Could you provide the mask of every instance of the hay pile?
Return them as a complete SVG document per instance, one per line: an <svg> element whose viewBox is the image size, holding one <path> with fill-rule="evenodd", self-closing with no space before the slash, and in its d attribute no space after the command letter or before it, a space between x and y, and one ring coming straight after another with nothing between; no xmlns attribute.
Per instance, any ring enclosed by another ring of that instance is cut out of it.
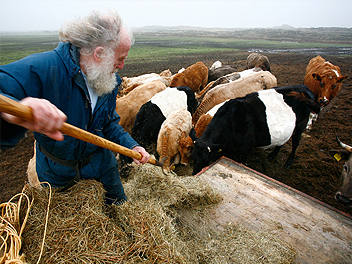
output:
<svg viewBox="0 0 352 264"><path fill-rule="evenodd" d="M44 250L41 259L41 263L291 263L294 259L294 252L289 245L275 239L269 234L251 232L236 225L230 225L221 235L205 225L203 231L199 232L184 224L179 217L179 211L199 212L199 217L206 213L206 209L221 201L222 197L197 177L179 177L173 174L163 175L161 168L148 164L142 166L130 165L130 176L124 180L124 185L129 201L121 206L104 206L104 191L100 183L92 180L83 180L64 193L53 192L49 212L48 224ZM22 250L28 263L37 263L43 238L49 193L48 189L38 190L31 188L29 195L35 198L24 233Z"/></svg>

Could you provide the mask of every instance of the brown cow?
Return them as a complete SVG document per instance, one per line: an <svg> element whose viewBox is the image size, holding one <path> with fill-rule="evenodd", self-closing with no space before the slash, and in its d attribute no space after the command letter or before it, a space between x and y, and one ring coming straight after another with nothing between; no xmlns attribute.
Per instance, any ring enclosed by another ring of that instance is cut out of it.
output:
<svg viewBox="0 0 352 264"><path fill-rule="evenodd" d="M340 68L327 61L319 55L316 57L312 58L306 68L306 72L304 80L304 84L313 92L316 100L316 102L320 103L321 107L326 106L337 94L341 90L342 81L348 77L347 75L341 76ZM312 123L317 119L318 115L316 114L311 114L306 129L309 131L312 127Z"/></svg>
<svg viewBox="0 0 352 264"><path fill-rule="evenodd" d="M169 86L172 87L188 86L193 92L197 92L202 89L206 87L208 80L208 67L202 62L198 62L190 66L183 71L174 75L172 80Z"/></svg>
<svg viewBox="0 0 352 264"><path fill-rule="evenodd" d="M348 77L347 75L341 76L340 68L327 61L319 55L316 57L311 59L306 69L306 75L305 73L304 84L314 93L317 102L324 106L328 104L337 94L340 91L342 82L344 80Z"/></svg>
<svg viewBox="0 0 352 264"><path fill-rule="evenodd" d="M162 124L158 135L157 144L157 152L160 156L159 160L162 162L163 160L163 171L166 173L170 172L173 165L177 165L180 162L179 143L182 135L188 135L191 129L192 125L191 121L192 119L191 114L188 110L184 108L180 108L171 112ZM173 159L173 164L171 163Z"/></svg>
<svg viewBox="0 0 352 264"><path fill-rule="evenodd" d="M172 79L172 74L170 70L168 69L169 70L165 70L159 74L155 73L151 73L145 74L135 77L122 77L122 81L121 86L122 90L120 91L120 95L122 96L126 95L134 89L140 85L144 84L148 82L151 82L155 80L159 80L163 82L168 87Z"/></svg>

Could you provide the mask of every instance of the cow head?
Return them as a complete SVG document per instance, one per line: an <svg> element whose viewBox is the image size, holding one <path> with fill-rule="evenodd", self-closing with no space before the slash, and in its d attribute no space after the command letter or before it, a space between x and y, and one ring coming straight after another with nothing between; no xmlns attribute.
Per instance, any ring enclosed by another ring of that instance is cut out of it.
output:
<svg viewBox="0 0 352 264"><path fill-rule="evenodd" d="M312 75L314 79L318 82L320 87L317 92L315 92L316 101L322 106L324 106L328 104L337 94L341 89L341 85L343 80L344 80L348 77L347 75L341 76L340 75L338 71L334 70L330 70L326 71L322 71L324 72L321 74L317 73L313 73Z"/></svg>
<svg viewBox="0 0 352 264"><path fill-rule="evenodd" d="M351 173L352 167L352 153L352 147L345 144L340 141L336 135L336 139L339 145L350 154L347 161L346 162L343 166L342 173L341 171L340 185L338 190L335 195L335 199L339 202L347 206L352 206L352 171Z"/></svg>
<svg viewBox="0 0 352 264"><path fill-rule="evenodd" d="M217 144L206 144L200 140L197 140L193 142L194 144L193 149L191 155L194 162L194 168L192 174L193 175L197 174L199 172L205 167L209 165L211 160L218 151L221 145Z"/></svg>

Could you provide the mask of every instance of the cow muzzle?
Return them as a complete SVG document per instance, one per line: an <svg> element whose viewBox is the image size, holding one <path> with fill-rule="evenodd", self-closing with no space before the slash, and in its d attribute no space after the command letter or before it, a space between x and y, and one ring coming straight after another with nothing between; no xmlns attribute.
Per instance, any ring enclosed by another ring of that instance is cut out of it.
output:
<svg viewBox="0 0 352 264"><path fill-rule="evenodd" d="M320 106L326 106L329 102L329 101L325 96L324 98L320 98L319 100Z"/></svg>
<svg viewBox="0 0 352 264"><path fill-rule="evenodd" d="M351 207L352 205L352 199L344 196L339 192L338 191L335 195L335 200L340 203L346 206L347 206Z"/></svg>

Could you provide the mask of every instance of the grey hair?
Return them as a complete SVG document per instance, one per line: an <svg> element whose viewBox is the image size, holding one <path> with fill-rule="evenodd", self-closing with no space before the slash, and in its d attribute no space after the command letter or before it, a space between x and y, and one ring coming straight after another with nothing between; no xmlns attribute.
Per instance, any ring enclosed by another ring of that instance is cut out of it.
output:
<svg viewBox="0 0 352 264"><path fill-rule="evenodd" d="M120 33L123 26L123 22L119 14L114 11L109 12L109 14L103 14L97 11L93 11L89 16L68 22L60 29L59 34L60 41L65 42L69 42L81 49L81 53L87 55L92 54L96 47L101 46L110 49L116 48L120 41ZM126 28L131 38L131 42L134 43L134 38L132 32L127 28Z"/></svg>

